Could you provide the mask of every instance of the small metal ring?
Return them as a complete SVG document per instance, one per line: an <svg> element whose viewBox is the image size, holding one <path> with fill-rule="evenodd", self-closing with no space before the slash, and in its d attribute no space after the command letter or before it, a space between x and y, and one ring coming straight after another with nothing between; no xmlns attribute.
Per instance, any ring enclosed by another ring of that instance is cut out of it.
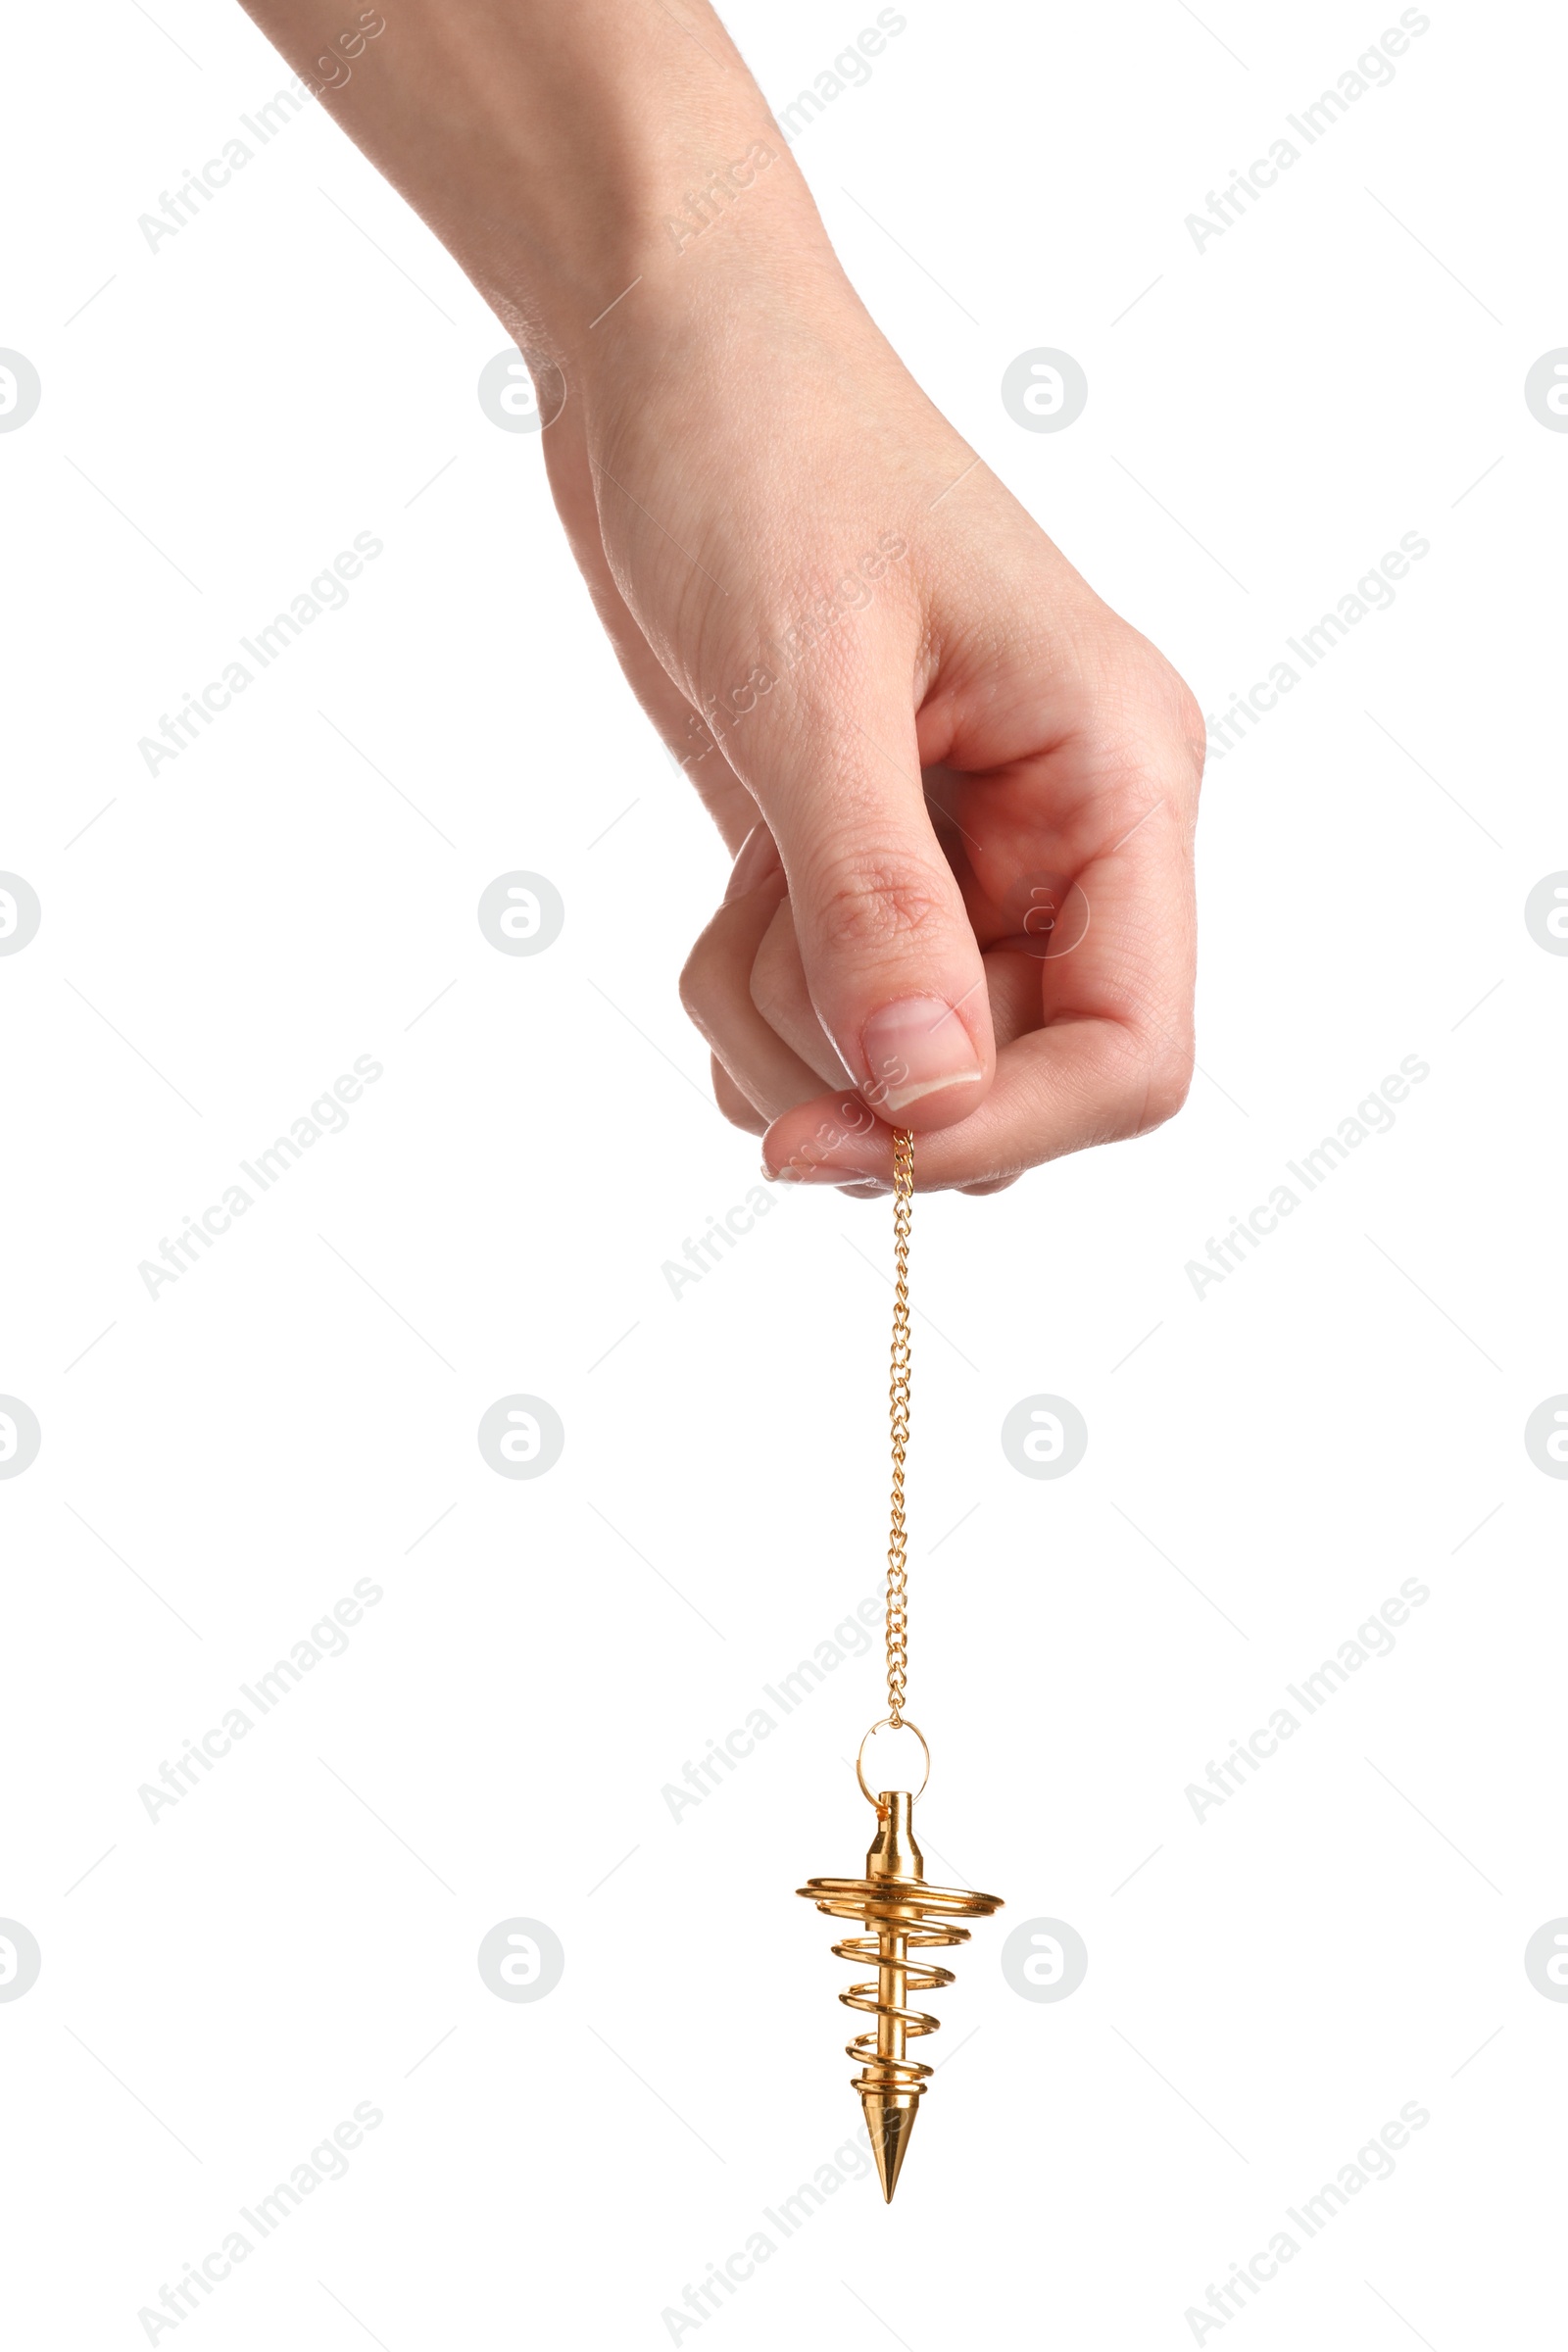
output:
<svg viewBox="0 0 1568 2352"><path fill-rule="evenodd" d="M856 1760L857 1777L863 1795L876 1809L879 1797L868 1787L863 1774L862 1762L865 1743L884 1727L910 1731L918 1741L925 1759L925 1771L918 1789L911 1792L911 1802L923 1793L930 1775L930 1751L922 1732L908 1719L904 1716L896 1726L890 1715L874 1723L863 1737Z"/></svg>

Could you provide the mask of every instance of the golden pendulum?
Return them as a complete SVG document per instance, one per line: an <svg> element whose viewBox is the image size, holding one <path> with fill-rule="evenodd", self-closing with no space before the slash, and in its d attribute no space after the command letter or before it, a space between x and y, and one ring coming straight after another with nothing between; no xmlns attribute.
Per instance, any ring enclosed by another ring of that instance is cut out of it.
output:
<svg viewBox="0 0 1568 2352"><path fill-rule="evenodd" d="M928 1884L912 1828L912 1807L924 1788L871 1793L863 1773L865 1742L883 1728L910 1730L930 1765L924 1735L903 1715L906 1667L906 1555L904 1505L904 1466L908 1436L910 1345L907 1272L913 1176L913 1134L902 1129L895 1133L895 1300L891 1364L892 1497L886 1626L888 1714L866 1733L857 1762L857 1778L878 1820L862 1879L816 1878L796 1890L831 1918L862 1922L868 1932L834 1944L835 1957L875 1968L876 1974L839 1995L844 2004L876 2020L874 2030L861 2033L846 2048L860 2070L852 2082L858 2092L885 2200L891 2203L921 2098L934 2069L906 2055L908 2042L936 2031L941 2020L910 2005L910 1996L951 1984L953 1972L910 1955L968 1941L961 1920L988 1916L1003 1906L997 1896Z"/></svg>

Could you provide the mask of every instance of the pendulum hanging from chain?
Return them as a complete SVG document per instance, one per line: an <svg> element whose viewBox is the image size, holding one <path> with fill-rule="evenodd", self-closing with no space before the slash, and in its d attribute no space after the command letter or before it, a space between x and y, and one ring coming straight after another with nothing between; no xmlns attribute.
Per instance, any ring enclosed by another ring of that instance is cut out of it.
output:
<svg viewBox="0 0 1568 2352"><path fill-rule="evenodd" d="M861 1789L876 1810L877 1826L862 1879L817 1878L797 1890L830 1918L860 1923L868 1932L834 1944L835 1956L873 1971L839 1996L846 2005L874 2022L846 2047L859 2070L855 2077L885 2200L891 2202L920 2100L934 2070L907 2055L907 2043L938 2030L939 2019L910 2005L910 1997L954 1983L953 1973L916 1955L968 1940L961 1920L987 1916L1001 1906L1001 1897L928 1884L910 1817L921 1788L873 1791L863 1776L866 1744L883 1728L912 1732L930 1765L923 1736L905 1716L907 1653L905 1467L909 1433L910 1333L907 1282L915 1142L909 1130L896 1130L894 1141L895 1300L891 1355L890 1409L892 1479L886 1623L887 1715L863 1739L856 1768Z"/></svg>

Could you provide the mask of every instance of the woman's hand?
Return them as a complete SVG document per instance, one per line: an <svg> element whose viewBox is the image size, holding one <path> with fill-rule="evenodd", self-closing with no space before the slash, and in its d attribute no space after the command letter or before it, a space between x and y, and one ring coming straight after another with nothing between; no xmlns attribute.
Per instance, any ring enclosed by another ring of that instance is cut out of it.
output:
<svg viewBox="0 0 1568 2352"><path fill-rule="evenodd" d="M1190 1075L1194 940L1192 839L1204 737L1194 700L1159 655L1104 606L915 386L844 281L813 215L766 178L785 164L776 140L773 162L643 304L639 287L546 440L552 480L578 558L631 682L738 854L723 903L687 962L682 997L713 1051L715 1094L727 1117L762 1135L768 1173L817 1182L890 1182L893 1125L921 1129L920 1184L988 1191L1058 1152L1147 1130L1180 1106Z"/></svg>
<svg viewBox="0 0 1568 2352"><path fill-rule="evenodd" d="M687 963L683 997L713 1050L715 1093L728 1117L761 1135L770 1173L858 1186L888 1182L894 1125L920 1129L919 1182L986 1191L1054 1153L1143 1131L1180 1105L1190 1072L1194 932L1191 846L1204 732L1192 697L1156 652L1107 609L916 387L845 280L782 135L718 20L700 0L634 8L612 0L403 0L368 41L341 30L342 0L246 0L312 88L442 237L537 370L552 486L574 551L631 684L738 854L727 896Z"/></svg>

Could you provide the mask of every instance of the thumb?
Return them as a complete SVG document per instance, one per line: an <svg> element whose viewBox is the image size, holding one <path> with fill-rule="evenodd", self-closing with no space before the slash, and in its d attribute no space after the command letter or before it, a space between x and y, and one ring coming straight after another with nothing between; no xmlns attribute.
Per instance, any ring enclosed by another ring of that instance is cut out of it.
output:
<svg viewBox="0 0 1568 2352"><path fill-rule="evenodd" d="M783 860L805 977L816 1014L861 1098L888 1124L940 1129L967 1116L982 1101L994 1074L995 1051L983 961L960 892L926 811L906 668L899 685L860 678L844 681L831 706L813 697L776 707L768 737L744 746L732 735L726 748L762 809Z"/></svg>

